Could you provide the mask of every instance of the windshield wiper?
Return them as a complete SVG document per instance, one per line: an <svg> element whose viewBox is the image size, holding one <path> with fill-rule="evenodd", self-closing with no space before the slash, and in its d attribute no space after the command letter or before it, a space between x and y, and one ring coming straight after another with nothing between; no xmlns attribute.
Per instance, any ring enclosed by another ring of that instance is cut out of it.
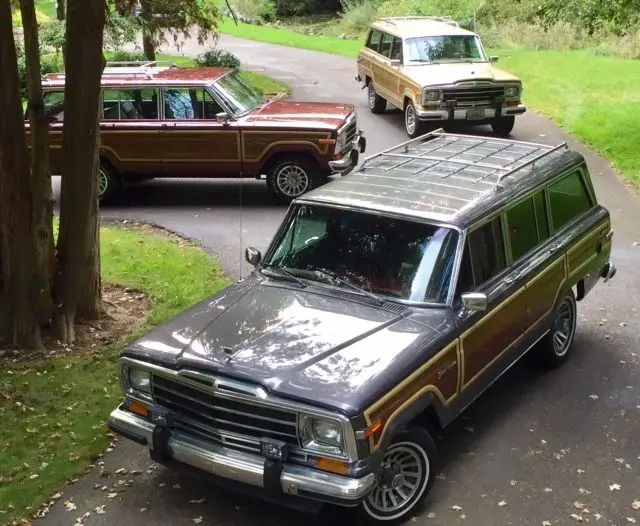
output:
<svg viewBox="0 0 640 526"><path fill-rule="evenodd" d="M261 266L261 270L264 274L264 270L270 271L266 274L273 277L276 276L282 277L283 275L295 281L299 284L305 287L309 284L290 271L283 267L272 265L263 264Z"/></svg>
<svg viewBox="0 0 640 526"><path fill-rule="evenodd" d="M320 268L311 268L309 270L317 274L324 276L329 279L340 285L346 285L350 287L354 290L369 297L373 299L380 305L384 304L384 300L372 292L354 284L349 281L342 278L333 272L326 269Z"/></svg>

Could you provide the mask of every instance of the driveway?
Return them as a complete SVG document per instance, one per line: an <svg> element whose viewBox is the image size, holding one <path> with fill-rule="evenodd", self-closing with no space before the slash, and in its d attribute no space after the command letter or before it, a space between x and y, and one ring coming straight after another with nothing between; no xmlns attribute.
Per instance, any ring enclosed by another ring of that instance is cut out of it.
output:
<svg viewBox="0 0 640 526"><path fill-rule="evenodd" d="M605 161L578 144L544 118L529 112L517 121L514 138L554 143L565 141L586 155L600 200L611 209L615 231L613 257L619 270L614 280L597 288L579 307L580 316L573 358L563 369L545 373L533 371L524 362L499 381L438 438L443 457L442 470L423 510L413 520L418 524L494 526L589 523L619 525L640 522L640 512L632 508L633 501L640 500L640 276L640 200L637 193L625 187ZM327 517L308 516L246 498L151 465L145 450L123 439L88 476L64 490L64 496L39 523L46 525L70 524L87 512L84 524L107 525L151 524L158 525L290 525L327 523ZM271 205L263 182L167 181L158 180L131 189L124 204L102 211L105 216L149 221L194 238L219 257L225 269L236 278L249 269L242 262L242 248L252 244L264 250L285 209ZM246 66L291 84L294 99L337 100L357 104L371 154L406 139L399 111L376 117L367 110L365 94L354 80L355 64L350 59L224 37L219 45L238 55ZM72 497L77 509L68 513L61 502ZM185 55L200 52L196 45L184 48Z"/></svg>

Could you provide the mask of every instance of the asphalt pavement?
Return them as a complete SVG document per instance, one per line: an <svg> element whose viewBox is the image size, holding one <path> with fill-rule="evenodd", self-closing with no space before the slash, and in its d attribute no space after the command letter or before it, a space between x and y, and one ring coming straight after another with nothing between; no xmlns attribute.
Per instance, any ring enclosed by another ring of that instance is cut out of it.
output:
<svg viewBox="0 0 640 526"><path fill-rule="evenodd" d="M560 370L542 373L520 363L469 408L438 440L443 459L442 470L424 506L411 523L445 525L568 525L581 522L616 525L640 523L640 512L632 504L640 499L640 281L640 200L636 191L626 186L606 161L579 144L545 118L529 112L517 120L513 138L554 144L566 141L586 156L599 198L611 211L615 233L612 257L619 271L610 283L599 285L579 307L578 327L573 358ZM63 496L38 523L46 526L75 524L106 525L152 524L161 526L198 524L236 526L326 524L326 516L309 516L241 496L153 465L144 449L121 438L89 475L63 490ZM286 210L270 201L263 181L206 181L186 180L156 180L130 188L122 204L102 210L103 216L148 221L193 238L218 257L226 271L236 278L249 271L242 258L243 247L252 245L264 250ZM371 154L405 140L401 113L390 111L382 116L371 114L366 105L366 94L355 81L355 60L222 36L220 46L238 55L245 66L281 80L293 87L293 99L339 101L357 104ZM196 44L182 49L189 56L200 52ZM476 130L490 135L489 128Z"/></svg>

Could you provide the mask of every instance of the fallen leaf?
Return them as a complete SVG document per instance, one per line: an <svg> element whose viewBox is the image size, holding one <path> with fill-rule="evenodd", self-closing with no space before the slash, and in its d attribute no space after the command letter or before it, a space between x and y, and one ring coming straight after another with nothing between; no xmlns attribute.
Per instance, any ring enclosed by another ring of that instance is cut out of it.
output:
<svg viewBox="0 0 640 526"><path fill-rule="evenodd" d="M622 488L621 487L619 484L615 483L609 486L610 491L618 491Z"/></svg>
<svg viewBox="0 0 640 526"><path fill-rule="evenodd" d="M498 506L503 507L507 505L506 501L503 500L498 503Z"/></svg>
<svg viewBox="0 0 640 526"><path fill-rule="evenodd" d="M583 522L583 517L579 515L575 514L572 514L569 516L578 522Z"/></svg>
<svg viewBox="0 0 640 526"><path fill-rule="evenodd" d="M635 510L640 510L640 500L634 500L631 505L631 507Z"/></svg>
<svg viewBox="0 0 640 526"><path fill-rule="evenodd" d="M190 504L201 504L205 502L207 500L204 498L200 498L202 499L194 499L189 501Z"/></svg>
<svg viewBox="0 0 640 526"><path fill-rule="evenodd" d="M77 509L77 506L71 501L69 500L64 502L64 505L67 511L71 512Z"/></svg>
<svg viewBox="0 0 640 526"><path fill-rule="evenodd" d="M513 486L517 485L517 481L515 480L511 480L510 483L511 486Z"/></svg>
<svg viewBox="0 0 640 526"><path fill-rule="evenodd" d="M580 489L579 487L579 491L581 494L585 494L587 495L591 494L591 491L587 490L586 489L581 487Z"/></svg>
<svg viewBox="0 0 640 526"><path fill-rule="evenodd" d="M105 505L100 505L102 506L99 506L94 509L95 513L99 515L107 513L105 511Z"/></svg>
<svg viewBox="0 0 640 526"><path fill-rule="evenodd" d="M626 520L630 523L635 523L637 522L635 518L629 517L627 517Z"/></svg>
<svg viewBox="0 0 640 526"><path fill-rule="evenodd" d="M461 509L463 508L458 505L453 505L451 508L452 510L457 511L463 510Z"/></svg>
<svg viewBox="0 0 640 526"><path fill-rule="evenodd" d="M116 492L112 492L114 493L108 493L106 498L113 499L118 496L118 493Z"/></svg>
<svg viewBox="0 0 640 526"><path fill-rule="evenodd" d="M542 526L551 526L551 523L552 522L544 520L546 521L542 521Z"/></svg>
<svg viewBox="0 0 640 526"><path fill-rule="evenodd" d="M143 507L138 510L142 513L148 510L147 509L146 507L145 507Z"/></svg>
<svg viewBox="0 0 640 526"><path fill-rule="evenodd" d="M573 504L576 509L582 509L584 508L584 504L578 501L577 501Z"/></svg>
<svg viewBox="0 0 640 526"><path fill-rule="evenodd" d="M200 516L195 518L194 517L193 522L194 524L198 524L202 522L202 516Z"/></svg>
<svg viewBox="0 0 640 526"><path fill-rule="evenodd" d="M546 489L545 487L543 491L547 493L554 491L552 489L552 488L547 487Z"/></svg>
<svg viewBox="0 0 640 526"><path fill-rule="evenodd" d="M590 396L589 394L589 398L593 399L594 400L600 399L599 398L599 396L595 394L591 394Z"/></svg>
<svg viewBox="0 0 640 526"><path fill-rule="evenodd" d="M585 470L579 468L575 471L579 474L584 474L585 472Z"/></svg>

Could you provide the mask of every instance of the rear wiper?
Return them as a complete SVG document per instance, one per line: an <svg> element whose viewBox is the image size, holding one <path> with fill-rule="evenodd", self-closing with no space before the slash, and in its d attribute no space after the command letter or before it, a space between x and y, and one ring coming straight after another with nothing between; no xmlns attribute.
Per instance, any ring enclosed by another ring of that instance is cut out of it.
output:
<svg viewBox="0 0 640 526"><path fill-rule="evenodd" d="M340 277L333 272L326 269L320 268L312 268L311 271L317 274L328 278L336 283L340 285L345 285L350 287L354 290L369 297L373 299L380 305L384 304L384 300L372 292L367 290L352 283Z"/></svg>

